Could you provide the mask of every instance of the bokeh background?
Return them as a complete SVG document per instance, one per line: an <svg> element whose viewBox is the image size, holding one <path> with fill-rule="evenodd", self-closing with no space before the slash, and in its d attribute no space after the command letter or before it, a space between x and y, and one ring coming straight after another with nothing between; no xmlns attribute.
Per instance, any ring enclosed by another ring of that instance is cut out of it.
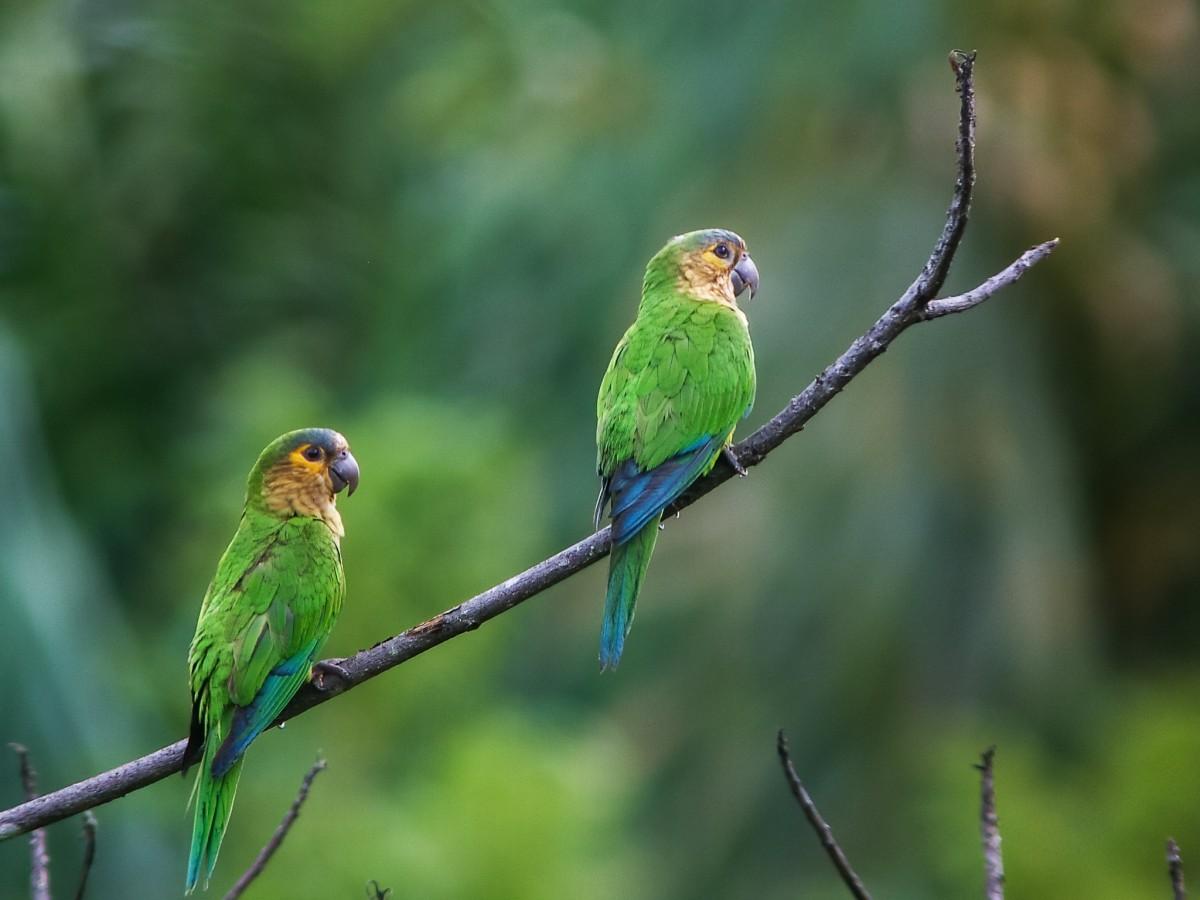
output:
<svg viewBox="0 0 1200 900"><path fill-rule="evenodd" d="M670 525L658 549L622 669L600 678L595 660L604 578L602 565L267 736L252 749L213 891L225 891L270 834L318 750L329 760L301 819L254 896L359 897L373 878L402 898L836 898L844 891L786 791L773 754L776 728L788 728L798 769L877 896L925 899L979 894L976 754L994 742L1009 889L1022 897L1153 898L1167 891L1162 842L1174 834L1200 872L1200 426L1200 115L1200 22L1190 0L783 3L284 2L161 4L140 0L8 0L0 10L0 660L0 740L27 743L47 788L71 782L180 738L189 719L184 660L203 589L237 519L246 471L265 442L290 427L325 424L348 434L364 470L362 492L343 504L350 599L328 651L343 656L457 603L586 534L593 504L594 395L613 345L633 315L644 262L672 233L719 224L746 236L764 277L750 311L761 385L750 429L774 413L906 287L938 234L952 183L956 104L947 51L978 48L980 183L971 227L948 286L965 290L1040 239L1063 238L1053 258L982 309L910 331L792 442ZM102 808L92 898L176 896L183 885L189 783L176 777ZM73 891L80 847L77 821L50 830L56 883ZM21 896L28 866L24 840L0 844L0 895ZM13 758L0 765L0 804L20 799Z"/></svg>

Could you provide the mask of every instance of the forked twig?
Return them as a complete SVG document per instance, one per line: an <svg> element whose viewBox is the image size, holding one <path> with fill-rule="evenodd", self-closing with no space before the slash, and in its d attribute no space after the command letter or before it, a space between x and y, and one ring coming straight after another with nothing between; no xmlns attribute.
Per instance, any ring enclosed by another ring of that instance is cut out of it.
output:
<svg viewBox="0 0 1200 900"><path fill-rule="evenodd" d="M47 843L47 836L44 828L36 828L30 835L30 858L31 862L30 885L32 900L51 900L49 864L50 860ZM37 799L37 774L29 758L29 750L23 745L15 742L8 744L18 757L20 778L27 802Z"/></svg>
<svg viewBox="0 0 1200 900"><path fill-rule="evenodd" d="M981 762L975 766L981 774L981 835L985 865L985 897L989 900L1003 900L1005 879L1001 847L1001 838L995 804L994 781L994 757L996 748L992 745L981 756Z"/></svg>
<svg viewBox="0 0 1200 900"><path fill-rule="evenodd" d="M271 837L258 854L255 859L225 895L223 900L237 900L255 879L260 875L275 852L279 849L298 816L316 776L327 767L327 763L323 758L319 758L305 775L295 798Z"/></svg>
<svg viewBox="0 0 1200 900"><path fill-rule="evenodd" d="M777 737L777 752L791 791L817 835L828 856L851 894L857 900L870 900L870 895L859 877L855 872L834 836L830 827L824 820L797 774L790 756L788 743L784 731L780 730Z"/></svg>
<svg viewBox="0 0 1200 900"><path fill-rule="evenodd" d="M1173 838L1167 840L1167 850L1166 857L1168 865L1168 871L1173 891L1173 900L1186 900L1186 893L1182 860L1179 846Z"/></svg>
<svg viewBox="0 0 1200 900"><path fill-rule="evenodd" d="M95 815L88 809L83 815L82 829L84 842L84 851L79 884L75 896L75 900L83 900L91 870L95 858L97 822Z"/></svg>

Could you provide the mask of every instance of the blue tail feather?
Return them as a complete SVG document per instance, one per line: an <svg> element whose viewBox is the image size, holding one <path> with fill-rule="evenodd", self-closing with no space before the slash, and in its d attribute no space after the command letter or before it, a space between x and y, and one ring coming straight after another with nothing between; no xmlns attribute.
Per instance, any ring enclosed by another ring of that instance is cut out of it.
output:
<svg viewBox="0 0 1200 900"><path fill-rule="evenodd" d="M637 597L657 539L659 518L657 514L642 530L623 544L614 547L611 555L608 584L601 637L599 658L602 671L616 668L620 661L626 636L632 623Z"/></svg>
<svg viewBox="0 0 1200 900"><path fill-rule="evenodd" d="M212 752L208 751L204 755L193 790L193 799L196 804L185 889L189 895L201 881L206 889L215 866L232 809L241 770L241 759L237 760L225 774L215 777L211 771Z"/></svg>
<svg viewBox="0 0 1200 900"><path fill-rule="evenodd" d="M724 438L705 435L694 441L674 456L648 471L641 471L632 459L624 461L603 484L596 511L602 510L604 501L611 496L612 544L608 584L600 646L601 670L616 669L622 655L625 639L631 625L638 594L657 539L658 527L663 510L686 490L712 463L719 450Z"/></svg>

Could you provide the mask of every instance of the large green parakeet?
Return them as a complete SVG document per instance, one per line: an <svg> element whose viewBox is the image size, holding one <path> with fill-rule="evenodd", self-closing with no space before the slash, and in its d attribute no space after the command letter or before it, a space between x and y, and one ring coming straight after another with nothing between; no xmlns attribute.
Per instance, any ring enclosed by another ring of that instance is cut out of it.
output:
<svg viewBox="0 0 1200 900"><path fill-rule="evenodd" d="M204 597L189 655L192 723L183 765L201 763L192 797L196 806L186 882L188 893L211 877L233 804L245 750L271 724L307 679L342 607L345 589L340 544L344 531L334 496L347 487L352 494L359 481L359 468L344 438L332 430L313 428L284 433L265 448L250 472L241 522Z"/></svg>
<svg viewBox="0 0 1200 900"><path fill-rule="evenodd" d="M742 238L728 230L708 229L674 237L648 263L636 320L618 344L600 387L597 404L597 466L602 483L594 517L597 529L607 504L612 520L612 548L600 648L601 670L617 667L633 616L635 604L655 543L663 510L693 482L708 472L728 445L737 422L749 412L755 396L755 366L746 318L736 300L747 289L752 297L758 291L759 275Z"/></svg>

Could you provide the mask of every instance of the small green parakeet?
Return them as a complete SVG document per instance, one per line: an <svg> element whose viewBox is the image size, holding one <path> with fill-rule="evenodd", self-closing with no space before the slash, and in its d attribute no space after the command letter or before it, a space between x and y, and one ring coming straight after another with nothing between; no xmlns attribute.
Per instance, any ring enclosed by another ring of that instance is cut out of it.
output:
<svg viewBox="0 0 1200 900"><path fill-rule="evenodd" d="M184 767L201 762L192 797L196 805L186 883L188 893L211 877L231 811L247 746L272 723L307 679L342 607L345 589L340 543L344 530L334 497L345 488L352 494L359 483L359 469L344 437L333 430L313 428L286 433L265 447L248 477L246 499L240 523L205 594L188 658L193 709Z"/></svg>
<svg viewBox="0 0 1200 900"><path fill-rule="evenodd" d="M752 408L756 387L754 359L747 321L736 300L746 290L752 298L759 286L759 274L742 238L728 230L710 229L676 236L648 262L637 318L618 344L600 386L597 404L597 466L602 485L594 514L597 529L607 505L612 519L612 549L599 655L602 670L617 667L633 617L635 604L655 543L663 510L709 469L730 443L735 426Z"/></svg>

